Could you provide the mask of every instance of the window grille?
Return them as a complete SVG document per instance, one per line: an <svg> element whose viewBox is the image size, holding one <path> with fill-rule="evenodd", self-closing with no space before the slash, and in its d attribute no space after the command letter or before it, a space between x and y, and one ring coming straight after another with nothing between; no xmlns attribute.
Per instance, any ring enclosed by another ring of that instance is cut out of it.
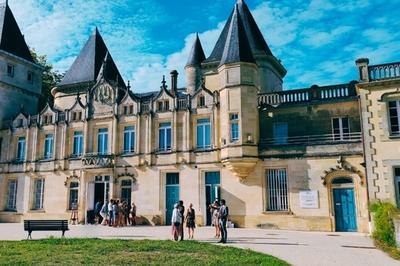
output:
<svg viewBox="0 0 400 266"><path fill-rule="evenodd" d="M267 211L288 211L288 189L287 180L286 169L268 169L266 179L267 177Z"/></svg>

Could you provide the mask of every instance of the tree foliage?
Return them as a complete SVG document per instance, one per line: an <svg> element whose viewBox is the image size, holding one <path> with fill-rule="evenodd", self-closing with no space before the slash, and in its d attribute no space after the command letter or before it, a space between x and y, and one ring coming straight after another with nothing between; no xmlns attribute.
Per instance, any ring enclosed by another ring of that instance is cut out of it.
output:
<svg viewBox="0 0 400 266"><path fill-rule="evenodd" d="M55 71L52 64L48 62L48 59L46 55L39 55L34 51L36 50L31 49L31 53L33 58L37 63L43 67L42 86L42 95L39 101L39 108L41 109L45 106L48 101L52 102L53 100L51 93L51 89L55 87L62 79L64 75L56 70Z"/></svg>

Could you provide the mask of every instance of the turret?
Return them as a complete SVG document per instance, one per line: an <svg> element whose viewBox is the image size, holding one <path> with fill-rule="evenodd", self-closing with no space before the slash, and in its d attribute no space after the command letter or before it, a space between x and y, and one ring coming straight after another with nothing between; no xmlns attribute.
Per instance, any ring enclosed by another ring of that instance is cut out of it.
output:
<svg viewBox="0 0 400 266"><path fill-rule="evenodd" d="M187 63L185 67L186 77L186 84L188 93L192 95L195 93L196 89L200 87L202 74L201 71L201 63L206 59L198 34L196 34L196 38L188 59Z"/></svg>
<svg viewBox="0 0 400 266"><path fill-rule="evenodd" d="M7 2L0 4L0 107L0 129L2 126L2 121L12 119L20 112L22 107L27 114L34 114L37 112L38 104L42 86L42 74L43 68L36 63L33 58L10 8Z"/></svg>

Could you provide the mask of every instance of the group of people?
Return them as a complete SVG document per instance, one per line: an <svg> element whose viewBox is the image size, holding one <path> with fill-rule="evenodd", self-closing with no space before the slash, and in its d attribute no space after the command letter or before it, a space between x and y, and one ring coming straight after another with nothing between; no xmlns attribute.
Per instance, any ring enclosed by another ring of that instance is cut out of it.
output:
<svg viewBox="0 0 400 266"><path fill-rule="evenodd" d="M96 224L106 225L111 226L118 227L129 226L127 225L136 226L136 206L133 202L131 205L126 201L122 201L111 199L109 202L108 200L103 203L100 201L97 202L95 206L95 220Z"/></svg>
<svg viewBox="0 0 400 266"><path fill-rule="evenodd" d="M185 216L185 208L182 200L174 205L171 219L172 229L172 236L175 241L184 240L184 224L186 220L186 226L188 230L189 239L193 239L194 235L194 230L196 226L195 217L195 211L192 204L190 204ZM215 202L208 207L212 215L212 223L216 230L215 237L220 238L219 243L226 243L227 239L227 222L229 213L229 209L226 205L226 201L222 199L221 201L215 200Z"/></svg>
<svg viewBox="0 0 400 266"><path fill-rule="evenodd" d="M171 218L172 230L173 239L176 241L180 240L183 241L184 239L184 224L186 220L186 226L188 229L188 235L189 239L193 239L194 235L194 230L196 226L195 219L195 211L192 204L190 204L185 217L185 208L183 202L184 201L180 201L174 205L174 207Z"/></svg>

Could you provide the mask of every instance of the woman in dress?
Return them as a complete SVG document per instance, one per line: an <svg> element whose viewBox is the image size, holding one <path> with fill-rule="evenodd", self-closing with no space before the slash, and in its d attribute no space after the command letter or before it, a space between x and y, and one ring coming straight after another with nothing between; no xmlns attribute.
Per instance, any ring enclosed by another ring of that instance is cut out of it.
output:
<svg viewBox="0 0 400 266"><path fill-rule="evenodd" d="M174 206L174 207L171 219L172 229L173 240L178 241L180 229L180 226L182 222L182 216L179 210L179 206L177 202Z"/></svg>
<svg viewBox="0 0 400 266"><path fill-rule="evenodd" d="M193 239L194 234L195 222L195 211L193 208L193 206L191 202L188 209L187 208L186 221L186 226L188 229L188 231L189 239Z"/></svg>
<svg viewBox="0 0 400 266"><path fill-rule="evenodd" d="M136 206L133 202L132 205L130 212L130 225L132 226L136 226Z"/></svg>
<svg viewBox="0 0 400 266"><path fill-rule="evenodd" d="M214 225L215 229L215 238L219 238L220 236L219 216L219 213L220 205L217 198L211 206L212 214L212 225Z"/></svg>

